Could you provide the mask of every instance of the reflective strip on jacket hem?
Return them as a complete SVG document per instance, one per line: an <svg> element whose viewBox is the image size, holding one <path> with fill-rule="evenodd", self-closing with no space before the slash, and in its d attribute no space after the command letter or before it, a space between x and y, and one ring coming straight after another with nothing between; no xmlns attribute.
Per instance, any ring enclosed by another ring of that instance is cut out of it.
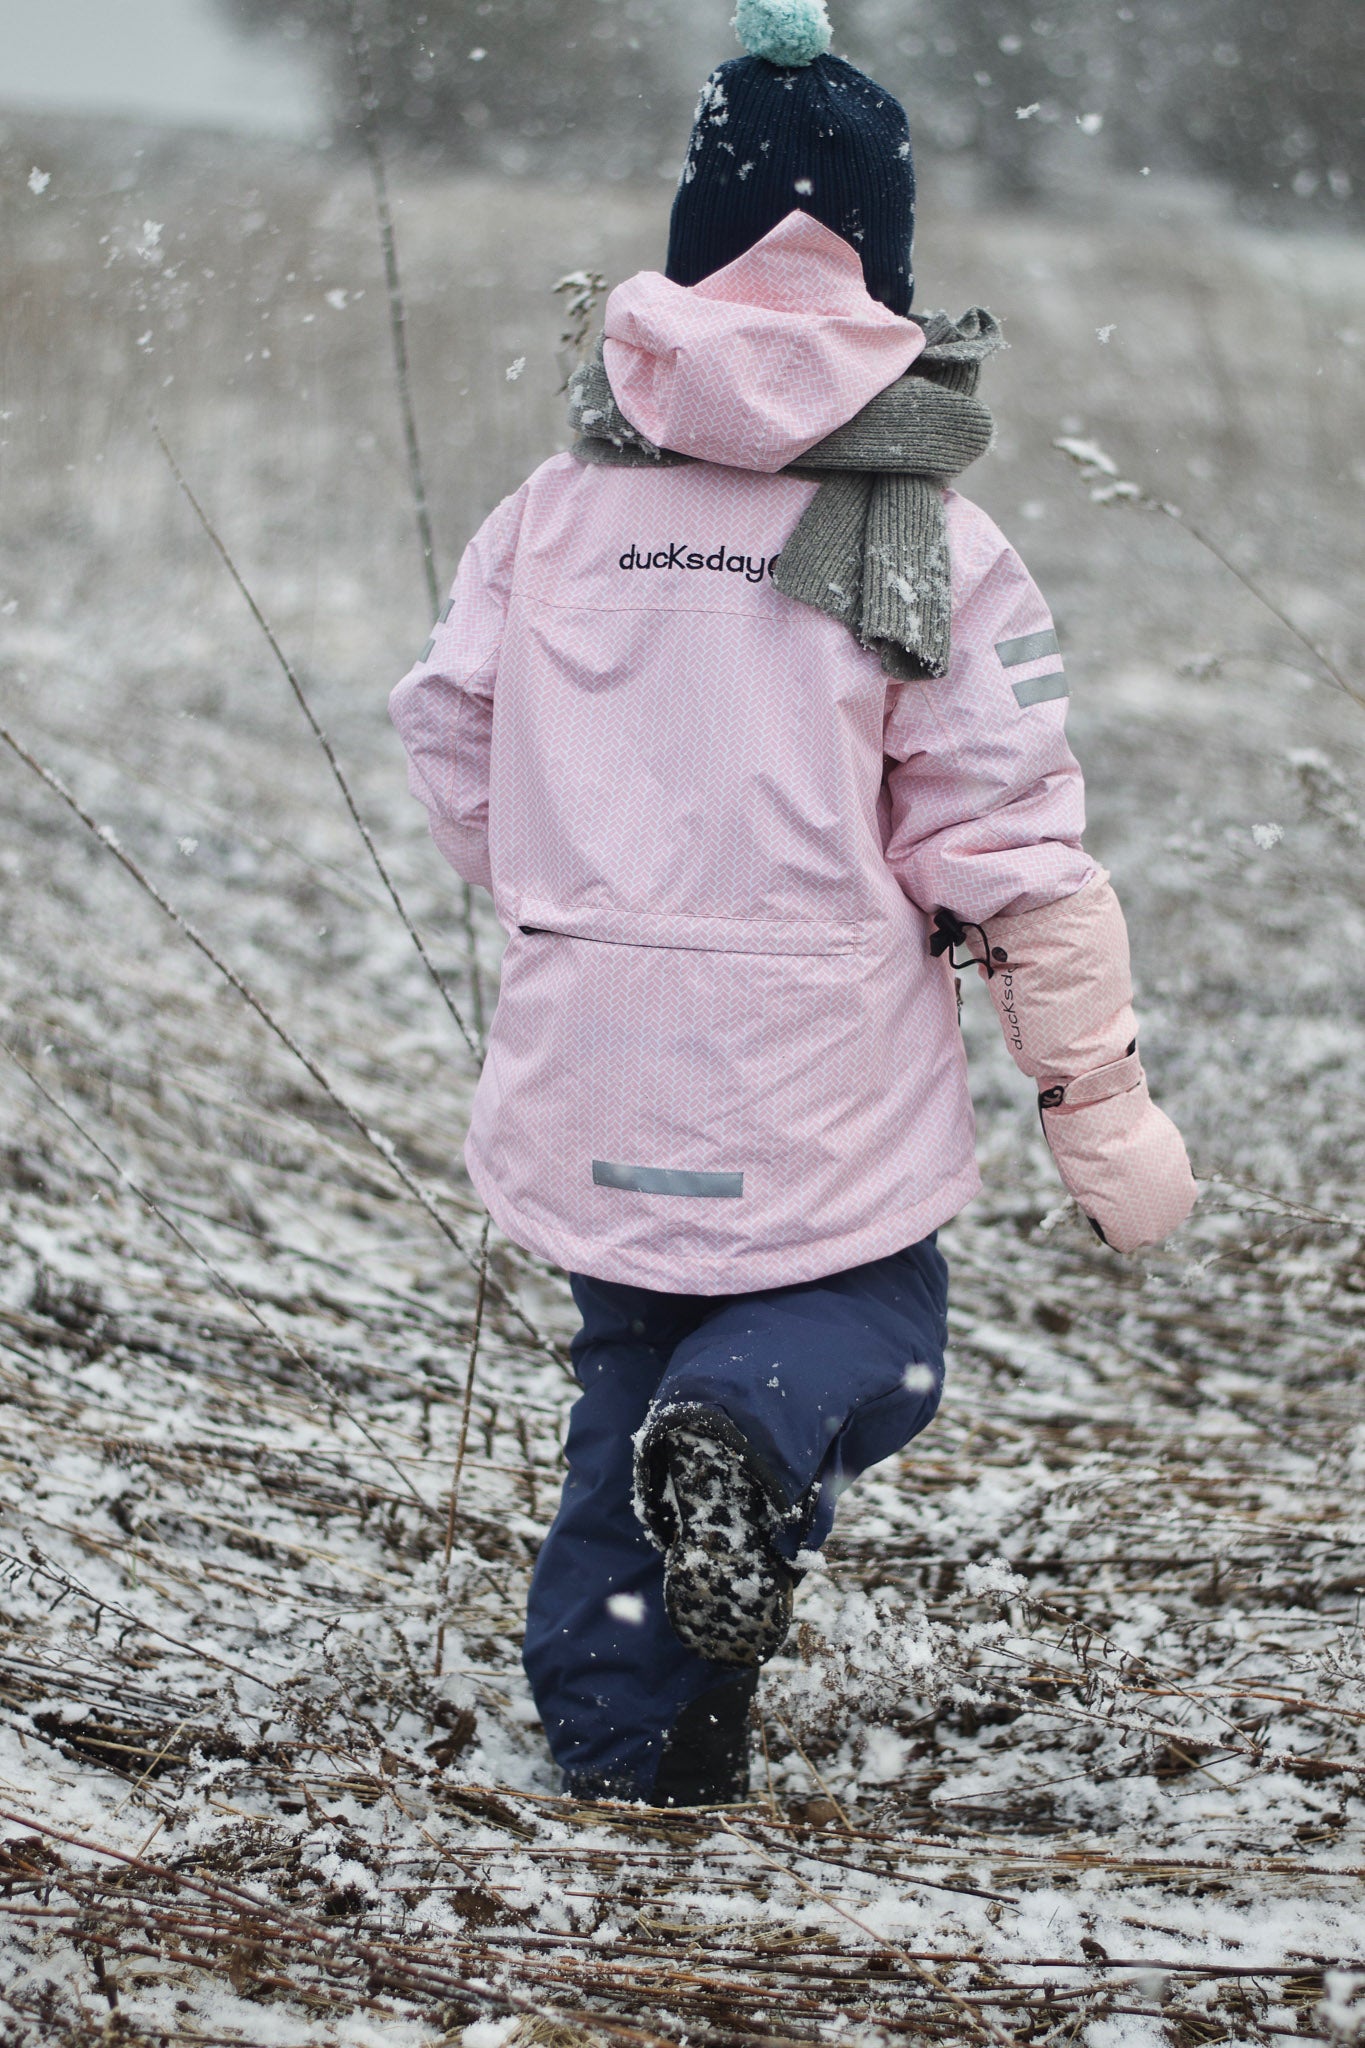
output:
<svg viewBox="0 0 1365 2048"><path fill-rule="evenodd" d="M1069 689L1064 673L1059 670L1021 681L1013 686L1017 702L1023 708L1039 703L1069 696Z"/></svg>
<svg viewBox="0 0 1365 2048"><path fill-rule="evenodd" d="M996 651L1003 666L1012 667L1060 653L1060 646L1055 630L1049 629L997 643Z"/></svg>
<svg viewBox="0 0 1365 2048"><path fill-rule="evenodd" d="M592 1177L595 1185L614 1189L661 1195L737 1198L743 1195L743 1173L700 1172L639 1166L592 1160Z"/></svg>

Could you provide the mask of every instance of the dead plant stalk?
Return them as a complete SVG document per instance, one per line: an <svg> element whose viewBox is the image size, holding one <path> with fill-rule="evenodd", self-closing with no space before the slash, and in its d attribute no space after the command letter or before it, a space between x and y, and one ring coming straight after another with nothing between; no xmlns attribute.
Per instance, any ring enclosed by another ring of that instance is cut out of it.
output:
<svg viewBox="0 0 1365 2048"><path fill-rule="evenodd" d="M1365 694L1248 571L1244 570L1208 532L1177 505L1157 497L1139 484L1120 476L1117 463L1093 442L1062 436L1052 444L1078 468L1083 481L1089 485L1092 503L1108 506L1126 506L1139 511L1157 514L1176 523L1247 590L1306 650L1337 687L1359 706L1365 708Z"/></svg>
<svg viewBox="0 0 1365 2048"><path fill-rule="evenodd" d="M489 1226L490 1220L486 1215L481 1236L476 1303L463 1398L458 1445L449 1494L444 1543L443 1570L448 1576L456 1531L459 1496L466 1455L486 1296ZM437 1631L435 1662L435 1675L441 1676L443 1664L445 1622L443 1617Z"/></svg>
<svg viewBox="0 0 1365 2048"><path fill-rule="evenodd" d="M464 1261L472 1263L469 1250L442 1215L436 1200L403 1163L392 1141L373 1127L341 1094L314 1057L304 1050L259 996L167 898L110 831L85 810L58 775L43 764L6 728L0 725L0 740L52 791L227 982L306 1072L362 1139L380 1157L439 1232ZM540 1351L555 1357L553 1343L533 1324L512 1296L494 1281L496 1293Z"/></svg>
<svg viewBox="0 0 1365 2048"><path fill-rule="evenodd" d="M480 1044L466 1024L411 917L358 806L330 738L318 720L297 673L214 523L190 486L154 415L150 427L179 489L224 564L272 652L313 735L319 745L367 853L427 973L476 1063L482 1059Z"/></svg>
<svg viewBox="0 0 1365 2048"><path fill-rule="evenodd" d="M441 597L425 478L412 395L407 333L407 313L398 260L397 245L378 121L379 106L361 0L352 0L350 19L351 54L356 77L360 132L370 170L377 224L385 272L394 374L431 617L435 618ZM462 913L475 1033L481 1045L486 1035L484 1002L471 885L462 883Z"/></svg>
<svg viewBox="0 0 1365 2048"><path fill-rule="evenodd" d="M0 1040L0 1047L43 1099L70 1124L73 1129L162 1226L208 1272L217 1288L238 1305L259 1329L302 1369L330 1406L346 1417L425 1513L428 1506L411 1480L369 1429L344 1402L337 1389L288 1336L276 1330L226 1274L165 1211L158 1201L123 1168L66 1105L54 1095L7 1043Z"/></svg>

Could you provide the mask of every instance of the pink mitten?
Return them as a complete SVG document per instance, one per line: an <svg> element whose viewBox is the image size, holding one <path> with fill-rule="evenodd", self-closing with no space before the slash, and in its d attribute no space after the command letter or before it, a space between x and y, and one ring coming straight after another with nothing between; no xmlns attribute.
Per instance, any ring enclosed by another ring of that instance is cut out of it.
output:
<svg viewBox="0 0 1365 2048"><path fill-rule="evenodd" d="M1000 1017L1007 1045L1018 1067L1038 1083L1041 1120L1061 1178L1106 1243L1125 1253L1158 1243L1188 1217L1198 1196L1181 1136L1150 1098L1137 1050L1128 943L1122 911L1102 869L1077 893L1042 909L969 927L940 912L940 928L973 951Z"/></svg>

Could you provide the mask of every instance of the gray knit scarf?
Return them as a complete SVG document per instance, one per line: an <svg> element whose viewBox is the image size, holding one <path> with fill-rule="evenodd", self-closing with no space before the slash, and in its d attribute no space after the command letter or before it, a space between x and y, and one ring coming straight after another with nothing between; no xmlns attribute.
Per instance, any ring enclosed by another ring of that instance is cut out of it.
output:
<svg viewBox="0 0 1365 2048"><path fill-rule="evenodd" d="M911 369L783 472L820 479L820 487L779 556L771 580L786 596L815 607L845 623L863 646L878 652L885 672L901 680L943 677L951 656L951 584L943 487L987 451L993 437L992 414L974 394L983 362L1004 345L999 325L990 313L974 307L955 322L940 312L919 317L928 344ZM573 374L569 387L570 421L578 436L572 453L585 463L664 467L693 459L653 445L626 420L612 395L599 339L594 355Z"/></svg>

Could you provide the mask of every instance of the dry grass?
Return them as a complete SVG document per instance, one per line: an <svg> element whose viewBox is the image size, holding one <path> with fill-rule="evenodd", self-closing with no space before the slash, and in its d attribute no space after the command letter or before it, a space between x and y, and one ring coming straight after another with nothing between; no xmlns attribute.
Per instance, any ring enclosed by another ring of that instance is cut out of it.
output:
<svg viewBox="0 0 1365 2048"><path fill-rule="evenodd" d="M1359 658L1362 587L1354 533L1362 278L1300 243L953 219L925 238L950 303L980 296L1017 315L998 391L1005 442L979 489L1059 599L1098 847L1130 904L1154 1069L1210 1180L1200 1218L1174 1249L1142 1265L1114 1261L1065 1218L1016 1079L969 999L988 1192L947 1234L956 1279L950 1397L933 1433L850 1495L824 1573L805 1583L798 1644L764 1679L757 1798L729 1815L583 1807L558 1799L516 1657L524 1583L557 1491L570 1313L562 1278L495 1240L450 1556L445 1542L474 1329L479 1212L458 1162L470 1063L377 881L269 653L177 494L143 420L155 408L328 726L383 851L459 1002L465 990L458 902L407 801L381 695L426 631L365 186L312 163L127 135L10 133L4 341L4 722L57 769L396 1154L398 1173L89 834L15 761L0 766L4 1037L80 1129L0 1059L0 1543L8 1560L0 1632L0 2041L430 2044L492 2019L498 2042L910 2040L1176 2044L1355 2039L1362 1936L1362 1221L1361 714L1293 669L1302 652L1174 528L1093 511L1049 448L1069 416L1209 526L1345 666ZM664 198L581 200L474 184L399 191L418 390L445 564L479 515L559 438L556 276L654 261ZM50 197L24 191L30 161L54 171Z"/></svg>

